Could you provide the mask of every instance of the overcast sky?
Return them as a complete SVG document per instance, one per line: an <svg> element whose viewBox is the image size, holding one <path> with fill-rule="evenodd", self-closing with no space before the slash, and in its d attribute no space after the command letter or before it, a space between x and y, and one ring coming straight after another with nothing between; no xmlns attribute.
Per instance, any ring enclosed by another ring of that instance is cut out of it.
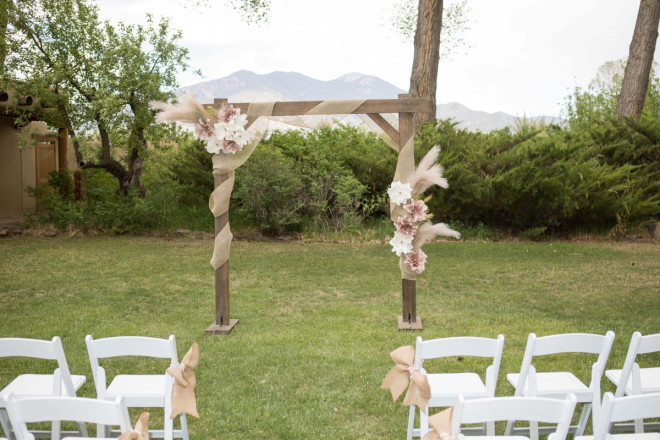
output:
<svg viewBox="0 0 660 440"><path fill-rule="evenodd" d="M640 0L469 0L469 29L464 36L467 46L446 61L440 61L437 103L459 102L473 109L491 112L502 111L518 116L559 115L566 96L577 86L586 87L603 63L627 57ZM171 17L173 27L183 31L182 45L190 49L192 69L202 69L204 79L184 72L178 80L183 85L224 77L238 70L248 70L262 74L278 71L295 71L317 79L330 80L352 71L377 76L407 91L413 54L412 43L404 41L391 24L393 8L400 0L272 0L269 24L246 25L224 0L208 1L210 5L196 9L186 6L186 0L98 0L102 18L134 23L143 20L146 13Z"/></svg>

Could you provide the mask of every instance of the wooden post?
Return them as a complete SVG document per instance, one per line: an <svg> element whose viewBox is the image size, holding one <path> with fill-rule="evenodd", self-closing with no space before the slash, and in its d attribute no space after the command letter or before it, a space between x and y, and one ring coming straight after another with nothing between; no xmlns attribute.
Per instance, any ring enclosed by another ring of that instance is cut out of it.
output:
<svg viewBox="0 0 660 440"><path fill-rule="evenodd" d="M402 314L398 319L398 328L401 330L422 330L421 318L416 315L416 281L412 280L402 279ZM401 151L406 144L414 135L414 125L413 121L414 113L410 112L399 113L399 151ZM416 96L409 94L400 94L398 99L415 98Z"/></svg>
<svg viewBox="0 0 660 440"><path fill-rule="evenodd" d="M238 322L238 319L230 319L229 294L229 260L215 270L215 322L204 331L212 334L221 333L229 333ZM229 222L229 216L228 211L215 218L214 227L216 237ZM229 172L222 174L214 174L214 188L216 188L229 179ZM216 99L214 103L214 107L219 108L222 104L227 102L227 99L220 100Z"/></svg>

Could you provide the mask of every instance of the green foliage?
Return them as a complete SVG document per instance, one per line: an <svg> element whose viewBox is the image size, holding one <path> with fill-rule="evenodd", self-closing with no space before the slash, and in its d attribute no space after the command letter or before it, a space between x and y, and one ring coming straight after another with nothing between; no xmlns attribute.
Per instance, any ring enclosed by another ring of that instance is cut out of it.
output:
<svg viewBox="0 0 660 440"><path fill-rule="evenodd" d="M134 188L144 193L140 179L148 145L158 146L168 131L154 124L154 116L148 105L151 100L166 100L177 86L176 76L179 70L187 70L188 50L176 45L182 34L171 30L167 18L157 22L149 15L143 24L129 25L120 22L116 26L101 20L96 4L83 0L9 0L3 3L7 5L9 25L5 43L9 54L6 60L2 84L39 98L55 109L47 112L35 107L36 116L55 126L66 128L73 143L77 161L106 170L117 179L120 191L125 194ZM92 133L96 138L90 155L85 156L80 141Z"/></svg>
<svg viewBox="0 0 660 440"><path fill-rule="evenodd" d="M291 226L299 224L304 217L314 228L323 225L333 228L356 228L369 215L381 215L387 212L387 201L383 195L390 183L396 164L396 154L373 134L363 132L357 128L343 126L335 129L323 128L306 133L298 131L275 132L266 140L262 141L248 161L236 171L236 182L233 196L241 210L252 218L260 229L266 231L281 230L284 225L271 224L281 217ZM259 202L257 195L267 190L267 202ZM285 181L298 191L294 194L284 186ZM284 216L287 212L292 214L291 219ZM262 177L252 170L260 170ZM274 170L285 175L276 176ZM269 203L278 199L279 203Z"/></svg>
<svg viewBox="0 0 660 440"><path fill-rule="evenodd" d="M189 206L194 206L203 205L208 202L208 198L214 187L214 179L211 171L213 168L212 159L212 155L206 150L204 142L196 138L190 132L180 132L177 138L178 147L166 161L166 166L172 179L180 184L182 188L182 203Z"/></svg>
<svg viewBox="0 0 660 440"><path fill-rule="evenodd" d="M506 129L485 133L463 131L449 120L423 126L414 146L417 162L434 144L441 147L440 161L450 185L448 191L436 187L428 204L437 221L449 222L467 238L490 239L507 232L532 240L554 235L609 230L615 235L658 220L660 213L660 92L657 79L652 82L641 121L613 117L620 65L612 62L601 69L590 90L568 97L566 125L543 125L526 118L519 119L514 130ZM394 173L398 155L375 135L353 127L341 126L308 131L276 132L261 142L250 159L237 172L230 213L233 223L257 228L268 235L303 229L309 236L343 240L357 236L368 240L391 232L391 225L382 228L390 208L385 194ZM99 229L122 233L158 229L170 230L178 227L211 229L213 223L207 205L213 185L211 156L202 143L184 131L175 134L178 149L155 149L145 166L146 198L139 201L135 193L120 203L106 173L89 172L84 175L83 203L69 203L70 176L54 174L49 185L57 190L39 189L37 221L53 224L60 228ZM374 225L375 233L364 232L365 225Z"/></svg>
<svg viewBox="0 0 660 440"><path fill-rule="evenodd" d="M470 225L480 222L500 228L521 231L530 238L545 232L564 232L593 225L608 225L623 231L628 224L638 224L660 215L660 200L657 194L660 171L658 164L659 145L653 136L660 128L658 121L637 123L606 120L599 130L591 129L589 133L552 126L542 129L522 126L516 134L506 129L487 134L467 132L446 121L424 127L416 145L419 157L436 144L442 146L439 162L446 167L445 175L450 183L448 191L436 190L434 198L429 204L436 217L454 219ZM630 131L637 126L637 133Z"/></svg>
<svg viewBox="0 0 660 440"><path fill-rule="evenodd" d="M74 185L72 173L67 170L54 170L49 173L48 185L54 189L62 200L63 201L71 201L74 197Z"/></svg>
<svg viewBox="0 0 660 440"><path fill-rule="evenodd" d="M267 235L277 235L288 229L295 228L300 225L301 219L299 211L303 205L301 198L303 185L301 177L295 173L295 161L287 157L278 149L263 146L255 151L247 162L243 166L236 170L236 179L237 183L232 195L236 203L238 213L248 217Z"/></svg>
<svg viewBox="0 0 660 440"><path fill-rule="evenodd" d="M175 230L181 227L208 230L212 225L212 217L208 209L203 211L192 207L183 207L180 203L180 188L159 176L150 176L147 180L152 188L144 198L134 190L127 195L118 194L113 176L101 169L87 169L82 171L81 201L74 201L72 191L66 191L63 196L62 190L68 187L68 183L61 185L71 177L67 172L52 173L48 184L29 189L30 194L36 198L37 208L33 214L27 217L28 226L51 226L61 230L80 230L84 232L92 230L117 234L136 234L159 230Z"/></svg>

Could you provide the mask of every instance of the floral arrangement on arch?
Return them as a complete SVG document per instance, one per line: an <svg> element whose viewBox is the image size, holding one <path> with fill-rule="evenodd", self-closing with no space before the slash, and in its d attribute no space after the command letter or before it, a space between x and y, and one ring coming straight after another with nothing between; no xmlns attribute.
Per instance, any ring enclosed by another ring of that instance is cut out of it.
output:
<svg viewBox="0 0 660 440"><path fill-rule="evenodd" d="M450 236L460 239L460 233L451 229L444 223L433 224L430 220L434 217L429 213L426 203L430 197L426 199L422 198L423 193L434 184L444 188L448 188L448 181L442 176L443 168L436 163L440 150L438 146L434 146L420 162L417 168L410 177L408 182L394 181L387 192L392 203L400 208L395 211L401 213L394 221L395 231L394 237L389 241L393 251L399 257L403 256L403 260L411 269L414 273L419 274L425 270L427 255L422 251L421 246L433 240L436 235Z"/></svg>
<svg viewBox="0 0 660 440"><path fill-rule="evenodd" d="M151 107L160 111L156 116L157 121L162 122L180 121L194 124L194 132L197 137L206 142L206 149L209 153L216 154L222 153L227 154L237 154L249 141L251 136L245 129L247 122L247 115L241 113L239 108L235 108L231 105L225 105L217 111L211 107L206 108L191 95L183 94L177 98L177 102L173 104L158 102L151 103Z"/></svg>

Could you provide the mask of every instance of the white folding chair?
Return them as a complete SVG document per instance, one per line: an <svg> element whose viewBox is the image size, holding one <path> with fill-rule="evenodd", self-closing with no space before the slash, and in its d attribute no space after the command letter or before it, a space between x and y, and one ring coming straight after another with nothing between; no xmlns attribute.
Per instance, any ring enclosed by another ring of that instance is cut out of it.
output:
<svg viewBox="0 0 660 440"><path fill-rule="evenodd" d="M642 420L646 418L656 418L660 417L660 393L653 393L630 396L615 397L612 393L608 392L604 394L601 410L598 418L594 424L594 436L576 436L574 440L660 440L660 432L644 433L636 433L614 434L609 433L610 427L613 423L634 420Z"/></svg>
<svg viewBox="0 0 660 440"><path fill-rule="evenodd" d="M76 396L76 392L85 382L87 378L83 375L71 375L60 338L56 336L51 341L25 338L0 338L0 357L24 357L36 359L53 360L57 361L57 367L52 374L20 374L15 378L4 388L0 392L0 424L6 436L11 439L11 431L10 426L4 405L4 397L11 393L18 397L55 396L67 396L72 397ZM60 425L57 421L53 421L51 432L51 438L59 438L60 432ZM80 435L86 435L85 425L81 423L79 427Z"/></svg>
<svg viewBox="0 0 660 440"><path fill-rule="evenodd" d="M614 370L607 370L605 374L617 387L615 396L620 397L626 395L636 395L652 393L660 393L660 367L640 368L636 361L637 354L646 354L660 352L660 333L642 336L640 332L634 332L632 336L626 358L622 369ZM640 433L644 431L644 425L641 420L636 420L634 424L635 432ZM657 422L652 425L657 427Z"/></svg>
<svg viewBox="0 0 660 440"><path fill-rule="evenodd" d="M457 337L441 338L423 341L421 337L417 337L416 342L414 368L419 369L427 375L431 391L431 397L424 412L420 411L420 429L414 428L416 409L414 405L410 405L407 435L407 439L410 440L414 437L423 437L428 431L428 410L432 407L445 407L453 405L458 394L462 394L467 399L490 397L494 396L498 377L504 341L504 335L498 335L496 339L480 337ZM429 373L421 367L425 360L449 357L460 357L460 356L493 358L493 363L487 367L484 382L479 374L473 372L445 373Z"/></svg>
<svg viewBox="0 0 660 440"><path fill-rule="evenodd" d="M127 407L164 407L164 430L150 430L150 436L170 440L175 437L188 440L187 420L184 413L180 417L180 430L175 430L171 413L172 377L163 370L163 374L148 375L138 374L116 374L108 386L105 369L99 365L99 359L104 359L125 356L133 356L170 359L169 368L179 365L175 339L172 334L168 339L134 336L112 337L95 340L90 334L85 338L98 399L113 399L119 396L124 397ZM96 430L104 436L106 430L100 425Z"/></svg>
<svg viewBox="0 0 660 440"><path fill-rule="evenodd" d="M120 432L131 431L131 427L127 407L120 396L112 401L105 401L94 399L74 397L35 397L21 398L9 393L4 399L8 414L16 436L17 440L34 440L34 436L28 429L27 424L53 420L64 421L73 421L118 426ZM62 440L73 439L80 440L88 437L66 437Z"/></svg>
<svg viewBox="0 0 660 440"><path fill-rule="evenodd" d="M570 394L564 399L559 399L532 397L499 397L471 400L465 400L464 396L459 396L453 412L451 432L453 438L460 440L468 438L461 434L461 424L487 423L487 428L486 436L468 437L472 439L497 439L492 422L514 419L557 424L556 429L549 435L548 440L564 440L567 435L576 403L575 395ZM521 436L516 438L526 438Z"/></svg>
<svg viewBox="0 0 660 440"><path fill-rule="evenodd" d="M589 415L593 408L593 419L597 419L600 402L596 395L595 390L600 390L600 383L615 335L611 330L604 335L575 333L538 337L533 333L529 335L519 374L507 374L507 379L514 387L516 396L563 398L569 394L575 394L578 403L584 404L578 424L575 428L570 428L578 435L583 435ZM590 384L586 385L571 372L537 372L533 364L533 358L537 356L544 356L562 353L585 353L598 355L596 362L592 365ZM515 420L511 420L507 425L506 433L510 435L514 429ZM537 422L530 422L530 430L538 432Z"/></svg>

